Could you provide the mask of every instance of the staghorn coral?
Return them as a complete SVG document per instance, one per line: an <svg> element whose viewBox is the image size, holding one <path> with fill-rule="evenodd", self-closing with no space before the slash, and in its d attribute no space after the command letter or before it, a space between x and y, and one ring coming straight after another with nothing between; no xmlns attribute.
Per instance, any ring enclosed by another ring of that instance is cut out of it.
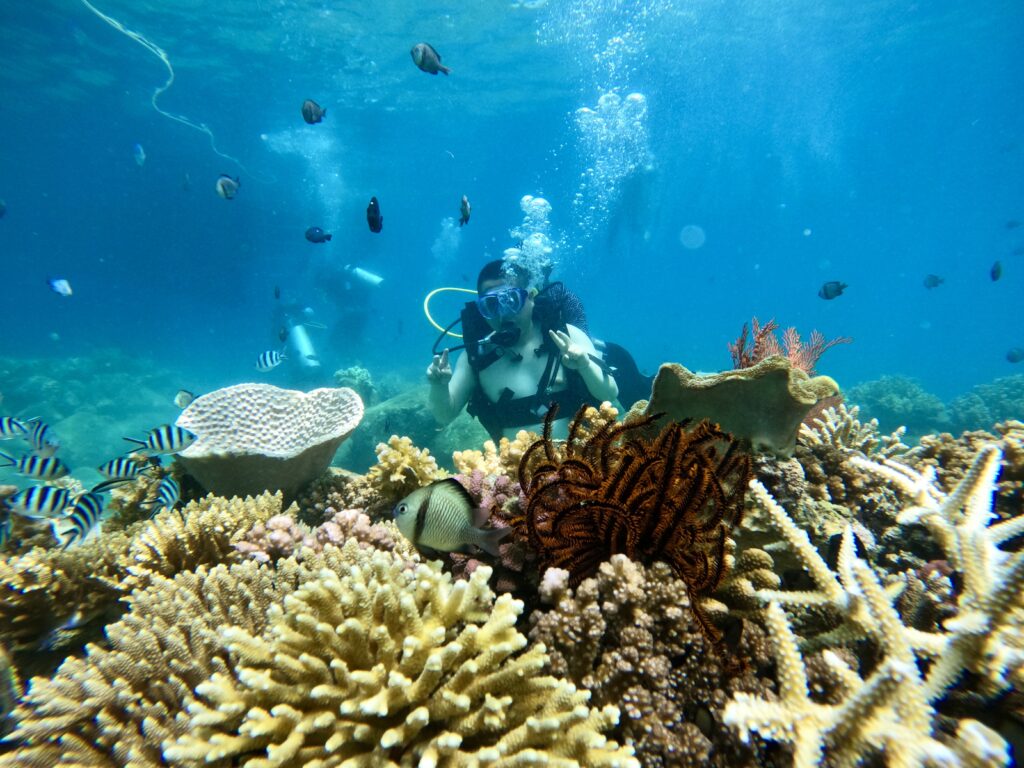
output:
<svg viewBox="0 0 1024 768"><path fill-rule="evenodd" d="M519 653L527 641L513 628L523 604L502 596L496 600L486 585L490 570L482 568L468 581L455 584L436 567L421 564L412 574L404 569L402 561L384 552L360 549L353 541L343 551L355 563L346 569L324 568L303 578L297 589L267 611L267 630L259 632L233 625L221 629L221 638L234 659L231 669L216 673L195 688L197 697L189 706L190 723L186 733L164 749L170 764L266 766L363 764L368 765L466 765L498 761L561 760L570 765L636 765L629 752L599 736L617 720L618 712L612 705L599 711L585 705L590 695L563 681L540 674L547 661L542 646Z"/></svg>
<svg viewBox="0 0 1024 768"><path fill-rule="evenodd" d="M434 481L448 477L448 473L440 468L428 449L417 449L409 437L392 435L386 444L378 444L376 451L378 457L377 464L369 470L365 479L366 483L389 507L413 491Z"/></svg>
<svg viewBox="0 0 1024 768"><path fill-rule="evenodd" d="M725 544L729 532L742 516L744 485L750 474L749 458L738 451L730 436L705 421L688 431L685 424L669 423L653 441L625 438L631 430L649 426L655 416L621 424L609 420L584 440L577 437L585 423L583 408L572 422L562 456L557 453L549 434L557 409L550 409L545 419L544 436L523 457L518 474L527 498L523 515L512 522L517 533L536 552L543 566L568 569L574 585L596 572L600 563L619 552L638 562L666 561L688 586L694 615L711 638L719 637L697 600L715 589L726 571Z"/></svg>
<svg viewBox="0 0 1024 768"><path fill-rule="evenodd" d="M805 423L801 426L798 440L815 454L826 453L838 453L843 454L854 451L870 457L893 458L905 453L909 449L901 440L906 430L904 426L889 435L883 435L879 432L877 418L864 423L859 420L859 405L848 409L843 403L826 409L809 425Z"/></svg>
<svg viewBox="0 0 1024 768"><path fill-rule="evenodd" d="M553 607L531 613L530 639L549 648L553 671L592 691L594 704L614 703L622 708L622 717L614 737L633 745L643 766L752 766L764 763L764 751L740 745L721 721L722 709L730 694L737 691L768 695L771 683L753 671L770 665L769 647L761 629L749 622L743 622L740 640L731 651L746 662L747 671L737 677L726 674L722 662L690 613L686 584L674 576L668 564L656 563L646 568L619 554L601 565L596 576L586 580L573 592L569 587L569 573L559 569L546 570L540 591Z"/></svg>
<svg viewBox="0 0 1024 768"><path fill-rule="evenodd" d="M993 701L1012 685L1019 690L1024 680L1024 601L1019 597L1024 579L1024 554L1002 552L997 546L1024 531L1024 515L992 524L993 494L1001 457L998 445L983 447L960 485L948 496L935 486L934 471L921 474L891 460L880 463L857 457L851 460L865 470L880 475L911 496L914 504L899 514L900 524L923 523L932 532L962 584L954 608L947 593L942 615L957 614L939 623L934 619L921 621L920 597L898 602L904 590L914 587L910 578L898 579L885 589L872 569L854 553L851 531L845 532L838 556L838 575L828 567L806 537L755 480L750 484L759 505L766 509L807 570L816 590L799 592L749 587L747 591L768 604L766 618L776 651L781 698L776 702L738 694L726 709L726 720L746 739L755 732L768 739L793 744L797 766L850 764L883 753L891 765L924 765L944 761L961 765L1008 765L1007 747L1001 736L962 712L959 718L939 718L933 706L948 697L959 680L977 688L976 711L988 715L984 700ZM851 643L866 639L878 649L874 666L864 675L826 650L822 655L842 684L838 703L818 703L808 693L807 672L800 649ZM801 608L829 605L843 620L832 632L799 641L782 606ZM908 626L904 620L922 623L930 632ZM972 697L956 696L961 705Z"/></svg>

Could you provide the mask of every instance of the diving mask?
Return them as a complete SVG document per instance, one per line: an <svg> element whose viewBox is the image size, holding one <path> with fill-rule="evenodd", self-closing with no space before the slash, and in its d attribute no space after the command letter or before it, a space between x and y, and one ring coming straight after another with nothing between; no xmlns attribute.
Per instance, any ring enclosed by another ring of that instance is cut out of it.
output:
<svg viewBox="0 0 1024 768"><path fill-rule="evenodd" d="M517 287L503 287L477 297L476 304L482 316L488 320L512 317L520 312L524 306L528 297L528 293L525 289Z"/></svg>

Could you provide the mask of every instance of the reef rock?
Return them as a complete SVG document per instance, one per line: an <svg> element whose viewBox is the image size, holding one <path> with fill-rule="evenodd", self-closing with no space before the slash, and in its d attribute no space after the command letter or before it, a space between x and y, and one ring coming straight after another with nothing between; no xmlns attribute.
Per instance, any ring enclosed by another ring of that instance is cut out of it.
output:
<svg viewBox="0 0 1024 768"><path fill-rule="evenodd" d="M245 383L217 390L197 398L181 414L175 424L196 433L197 440L177 456L183 466L206 490L224 497L252 495L281 490L287 500L326 470L339 446L361 421L364 412L362 400L356 392L347 388L320 388L306 393L265 384Z"/></svg>

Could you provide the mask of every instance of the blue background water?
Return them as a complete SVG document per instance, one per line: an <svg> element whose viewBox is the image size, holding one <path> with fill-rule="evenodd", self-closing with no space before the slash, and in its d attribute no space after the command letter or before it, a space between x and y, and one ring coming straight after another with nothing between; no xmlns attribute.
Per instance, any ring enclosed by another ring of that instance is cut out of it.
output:
<svg viewBox="0 0 1024 768"><path fill-rule="evenodd" d="M0 229L4 300L0 304L0 356L75 357L113 346L181 373L181 385L199 389L261 378L279 384L330 384L333 370L359 361L374 370L421 377L435 335L420 311L425 292L439 285L472 286L478 267L512 244L523 194L548 198L560 276L585 299L594 333L626 344L646 369L670 359L704 371L731 367L727 345L751 316L856 340L827 353L819 369L847 385L889 373L907 373L944 398L1018 369L1004 359L1008 348L1024 345L1019 309L1024 283L1024 229L1006 225L1024 219L1024 17L1019 2L955 3L678 2L422 3L222 2L104 0L98 7L165 50L178 79L158 100L161 108L209 125L221 150L242 160L245 169L213 152L206 136L153 111L149 96L167 77L160 59L73 1L0 4L0 196L8 205ZM273 286L330 326L313 336L325 365L317 380L300 379L288 364L262 377L252 369L258 352L277 347ZM434 78L415 69L408 48L422 39L434 44L454 73ZM379 288L346 290L343 266L351 262L385 277ZM636 114L599 109L601 95L642 93L647 109ZM241 177L241 191L233 202L217 198L213 185L220 172ZM307 126L298 112L304 98L314 98L329 111L323 124ZM382 201L384 232L369 233L364 210L371 194ZM846 294L828 303L816 295L827 279L849 283ZM684 248L679 235L685 226L700 226L707 238L700 248ZM47 276L67 277L76 293L66 300L47 290ZM314 223L334 233L331 244L310 245L302 233ZM463 193L474 203L470 225L451 229ZM936 291L922 287L927 272L946 278ZM131 157L137 141L149 156L142 168ZM988 270L998 258L1005 275L993 283ZM361 330L347 313L353 307L369 321ZM454 301L434 307L440 316L455 316Z"/></svg>

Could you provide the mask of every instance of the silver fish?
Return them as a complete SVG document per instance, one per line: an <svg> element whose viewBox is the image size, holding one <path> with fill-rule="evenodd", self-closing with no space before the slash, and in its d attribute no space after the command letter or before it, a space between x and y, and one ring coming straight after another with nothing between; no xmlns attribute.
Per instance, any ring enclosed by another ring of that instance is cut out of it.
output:
<svg viewBox="0 0 1024 768"><path fill-rule="evenodd" d="M486 519L481 510L475 508L474 500L461 484L453 477L430 484L411 493L395 506L393 513L396 524L403 535L417 547L444 552L472 552L475 546L493 555L498 555L498 543L510 532L509 528L484 530L477 527Z"/></svg>
<svg viewBox="0 0 1024 768"><path fill-rule="evenodd" d="M99 531L103 505L103 498L97 493L89 492L80 496L65 516L51 521L51 527L54 535L63 549L81 543Z"/></svg>
<svg viewBox="0 0 1024 768"><path fill-rule="evenodd" d="M64 488L58 488L50 486L34 486L23 490L8 498L6 504L12 511L25 517L37 519L51 519L61 514L71 504L71 492Z"/></svg>
<svg viewBox="0 0 1024 768"><path fill-rule="evenodd" d="M177 453L187 448L197 439L196 435L186 429L168 424L164 424L149 431L144 439L139 439L124 437L124 440L137 444L139 448L134 450L148 454L172 454Z"/></svg>
<svg viewBox="0 0 1024 768"><path fill-rule="evenodd" d="M266 372L278 367L283 360L287 359L286 355L275 350L269 350L259 354L256 364L257 371Z"/></svg>
<svg viewBox="0 0 1024 768"><path fill-rule="evenodd" d="M50 481L58 479L69 474L69 468L59 458L42 456L35 454L30 454L17 458L12 457L6 454L0 453L0 467L11 467L20 474L37 480Z"/></svg>

